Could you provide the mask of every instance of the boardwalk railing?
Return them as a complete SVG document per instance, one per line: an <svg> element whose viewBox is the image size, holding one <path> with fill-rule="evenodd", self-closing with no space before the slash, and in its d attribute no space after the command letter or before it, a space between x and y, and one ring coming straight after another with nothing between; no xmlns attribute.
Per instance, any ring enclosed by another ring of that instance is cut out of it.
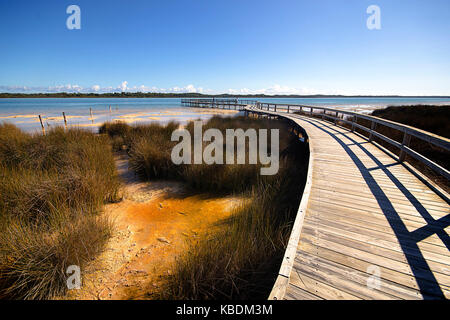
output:
<svg viewBox="0 0 450 320"><path fill-rule="evenodd" d="M187 106L191 107L210 108L208 107L216 108L240 110L242 111L246 106L251 105L256 105L258 102L255 100L248 100L229 98L211 98L209 99L181 99L181 104Z"/></svg>
<svg viewBox="0 0 450 320"><path fill-rule="evenodd" d="M342 122L351 126L351 132L357 128L368 133L370 142L376 137L399 149L398 161L403 162L407 154L424 164L440 175L450 181L450 171L410 148L411 136L435 146L450 153L450 139L433 134L419 129L395 122L368 115L364 115L356 112L342 110L323 107L297 105L289 104L258 103L257 108L264 110L279 112L299 112L304 115L316 116L335 123ZM377 125L385 126L403 133L403 139L401 143L394 140L376 131ZM369 124L369 128L362 124L358 123L358 120L366 120Z"/></svg>
<svg viewBox="0 0 450 320"><path fill-rule="evenodd" d="M182 99L182 104L190 106L226 108L240 110L245 110L245 106L253 106L261 110L290 113L299 112L303 115L318 117L336 123L341 122L351 126L350 130L353 131L357 128L368 133L369 141L372 142L374 137L379 138L399 150L398 160L402 163L405 159L405 155L409 155L430 168L438 174L450 181L450 171L416 151L410 148L411 137L414 137L441 149L446 152L450 152L450 139L433 134L419 129L395 122L372 116L349 111L324 107L299 105L297 104L287 104L260 102L253 100L228 99ZM376 131L377 126L385 126L398 131L404 135L401 143ZM368 121L369 127L357 122L363 120Z"/></svg>

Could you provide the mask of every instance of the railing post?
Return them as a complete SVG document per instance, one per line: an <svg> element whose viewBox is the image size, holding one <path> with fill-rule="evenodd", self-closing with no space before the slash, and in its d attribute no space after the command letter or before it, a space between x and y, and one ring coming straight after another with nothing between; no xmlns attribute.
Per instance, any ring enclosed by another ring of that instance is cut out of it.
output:
<svg viewBox="0 0 450 320"><path fill-rule="evenodd" d="M278 105L274 104L274 112L276 112L277 106Z"/></svg>
<svg viewBox="0 0 450 320"><path fill-rule="evenodd" d="M404 146L408 147L410 143L411 137L412 136L406 133L408 132L404 132L403 140L402 143L402 147ZM406 156L406 152L402 149L401 149L399 157L399 161L402 162L404 161Z"/></svg>
<svg viewBox="0 0 450 320"><path fill-rule="evenodd" d="M338 115L338 111L336 111L335 114L334 125L337 125Z"/></svg>
<svg viewBox="0 0 450 320"><path fill-rule="evenodd" d="M313 114L313 109L314 108L310 107L310 114L311 118Z"/></svg>
<svg viewBox="0 0 450 320"><path fill-rule="evenodd" d="M291 112L290 111L290 106L288 104L287 109L287 113Z"/></svg>
<svg viewBox="0 0 450 320"><path fill-rule="evenodd" d="M373 131L375 130L376 126L376 122L372 121L371 126L370 134L369 137L369 141L372 141L373 139Z"/></svg>
<svg viewBox="0 0 450 320"><path fill-rule="evenodd" d="M357 118L356 116L352 116L352 121L351 132L354 132L355 126L355 122L357 122Z"/></svg>

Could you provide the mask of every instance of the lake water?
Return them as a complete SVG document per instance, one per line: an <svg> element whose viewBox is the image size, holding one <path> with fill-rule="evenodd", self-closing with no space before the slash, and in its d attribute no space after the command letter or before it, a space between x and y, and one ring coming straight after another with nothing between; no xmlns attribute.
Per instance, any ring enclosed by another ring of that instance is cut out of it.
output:
<svg viewBox="0 0 450 320"><path fill-rule="evenodd" d="M65 112L69 125L73 125L95 129L102 123L106 121L122 120L130 123L160 121L165 122L172 120L183 122L194 119L206 119L217 113L206 109L194 109L181 106L181 99L177 98L35 98L21 98L17 99L0 99L0 122L4 121L12 123L27 131L41 130L38 115L41 115L46 126L63 125L62 112ZM446 98L264 98L256 100L263 102L272 102L343 108L360 112L370 113L371 110L389 105L421 104L450 105L450 99ZM92 119L90 114L92 108Z"/></svg>

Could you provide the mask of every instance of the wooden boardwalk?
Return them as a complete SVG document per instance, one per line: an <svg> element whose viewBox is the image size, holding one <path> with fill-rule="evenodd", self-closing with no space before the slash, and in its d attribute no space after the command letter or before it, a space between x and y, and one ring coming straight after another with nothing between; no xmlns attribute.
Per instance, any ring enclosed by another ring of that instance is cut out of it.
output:
<svg viewBox="0 0 450 320"><path fill-rule="evenodd" d="M436 188L412 167L401 162L405 158L401 153L399 158L387 153L361 135L327 121L312 117L289 113L289 106L280 112L281 105L256 103L256 107L243 107L248 112L287 118L303 129L309 139L310 159L307 182L279 274L269 299L450 299L450 217L449 194ZM394 123L387 123L388 126L398 127L405 132L404 142L399 147L421 160L420 156L409 148L409 134L418 136L448 148L450 140ZM358 127L358 123L338 118L338 111L319 107L324 110L323 117L346 122ZM449 171L424 159L432 168L448 177ZM336 117L327 116L326 111L336 112ZM309 113L313 116L313 107L305 107ZM374 122L382 121L372 117ZM371 137L374 126L372 121ZM274 105L272 112L269 105Z"/></svg>
<svg viewBox="0 0 450 320"><path fill-rule="evenodd" d="M281 114L294 121L307 132L311 154L311 184L306 209L298 219L303 221L296 226L301 228L289 274L281 274L270 298L296 299L433 299L450 297L450 241L448 233L450 229L450 208L448 203L436 194L400 163L361 136L326 121L303 116Z"/></svg>

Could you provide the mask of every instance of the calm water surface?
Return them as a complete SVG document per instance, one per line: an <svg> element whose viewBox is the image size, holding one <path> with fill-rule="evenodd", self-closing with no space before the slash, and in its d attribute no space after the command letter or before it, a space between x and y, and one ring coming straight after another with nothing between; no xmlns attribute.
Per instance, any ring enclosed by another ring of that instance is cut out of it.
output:
<svg viewBox="0 0 450 320"><path fill-rule="evenodd" d="M172 120L183 122L194 119L206 119L214 115L214 111L187 108L181 106L181 99L177 98L20 98L16 99L0 99L0 121L13 123L25 130L30 131L40 130L38 115L41 115L46 126L63 125L62 111L66 114L69 124L89 128L95 129L102 123L106 121L122 120L130 123L160 121L165 122ZM440 98L263 98L258 100L264 102L273 102L344 108L367 113L374 109L389 105L422 104L445 104L450 105L450 99ZM92 119L89 111L92 110Z"/></svg>

